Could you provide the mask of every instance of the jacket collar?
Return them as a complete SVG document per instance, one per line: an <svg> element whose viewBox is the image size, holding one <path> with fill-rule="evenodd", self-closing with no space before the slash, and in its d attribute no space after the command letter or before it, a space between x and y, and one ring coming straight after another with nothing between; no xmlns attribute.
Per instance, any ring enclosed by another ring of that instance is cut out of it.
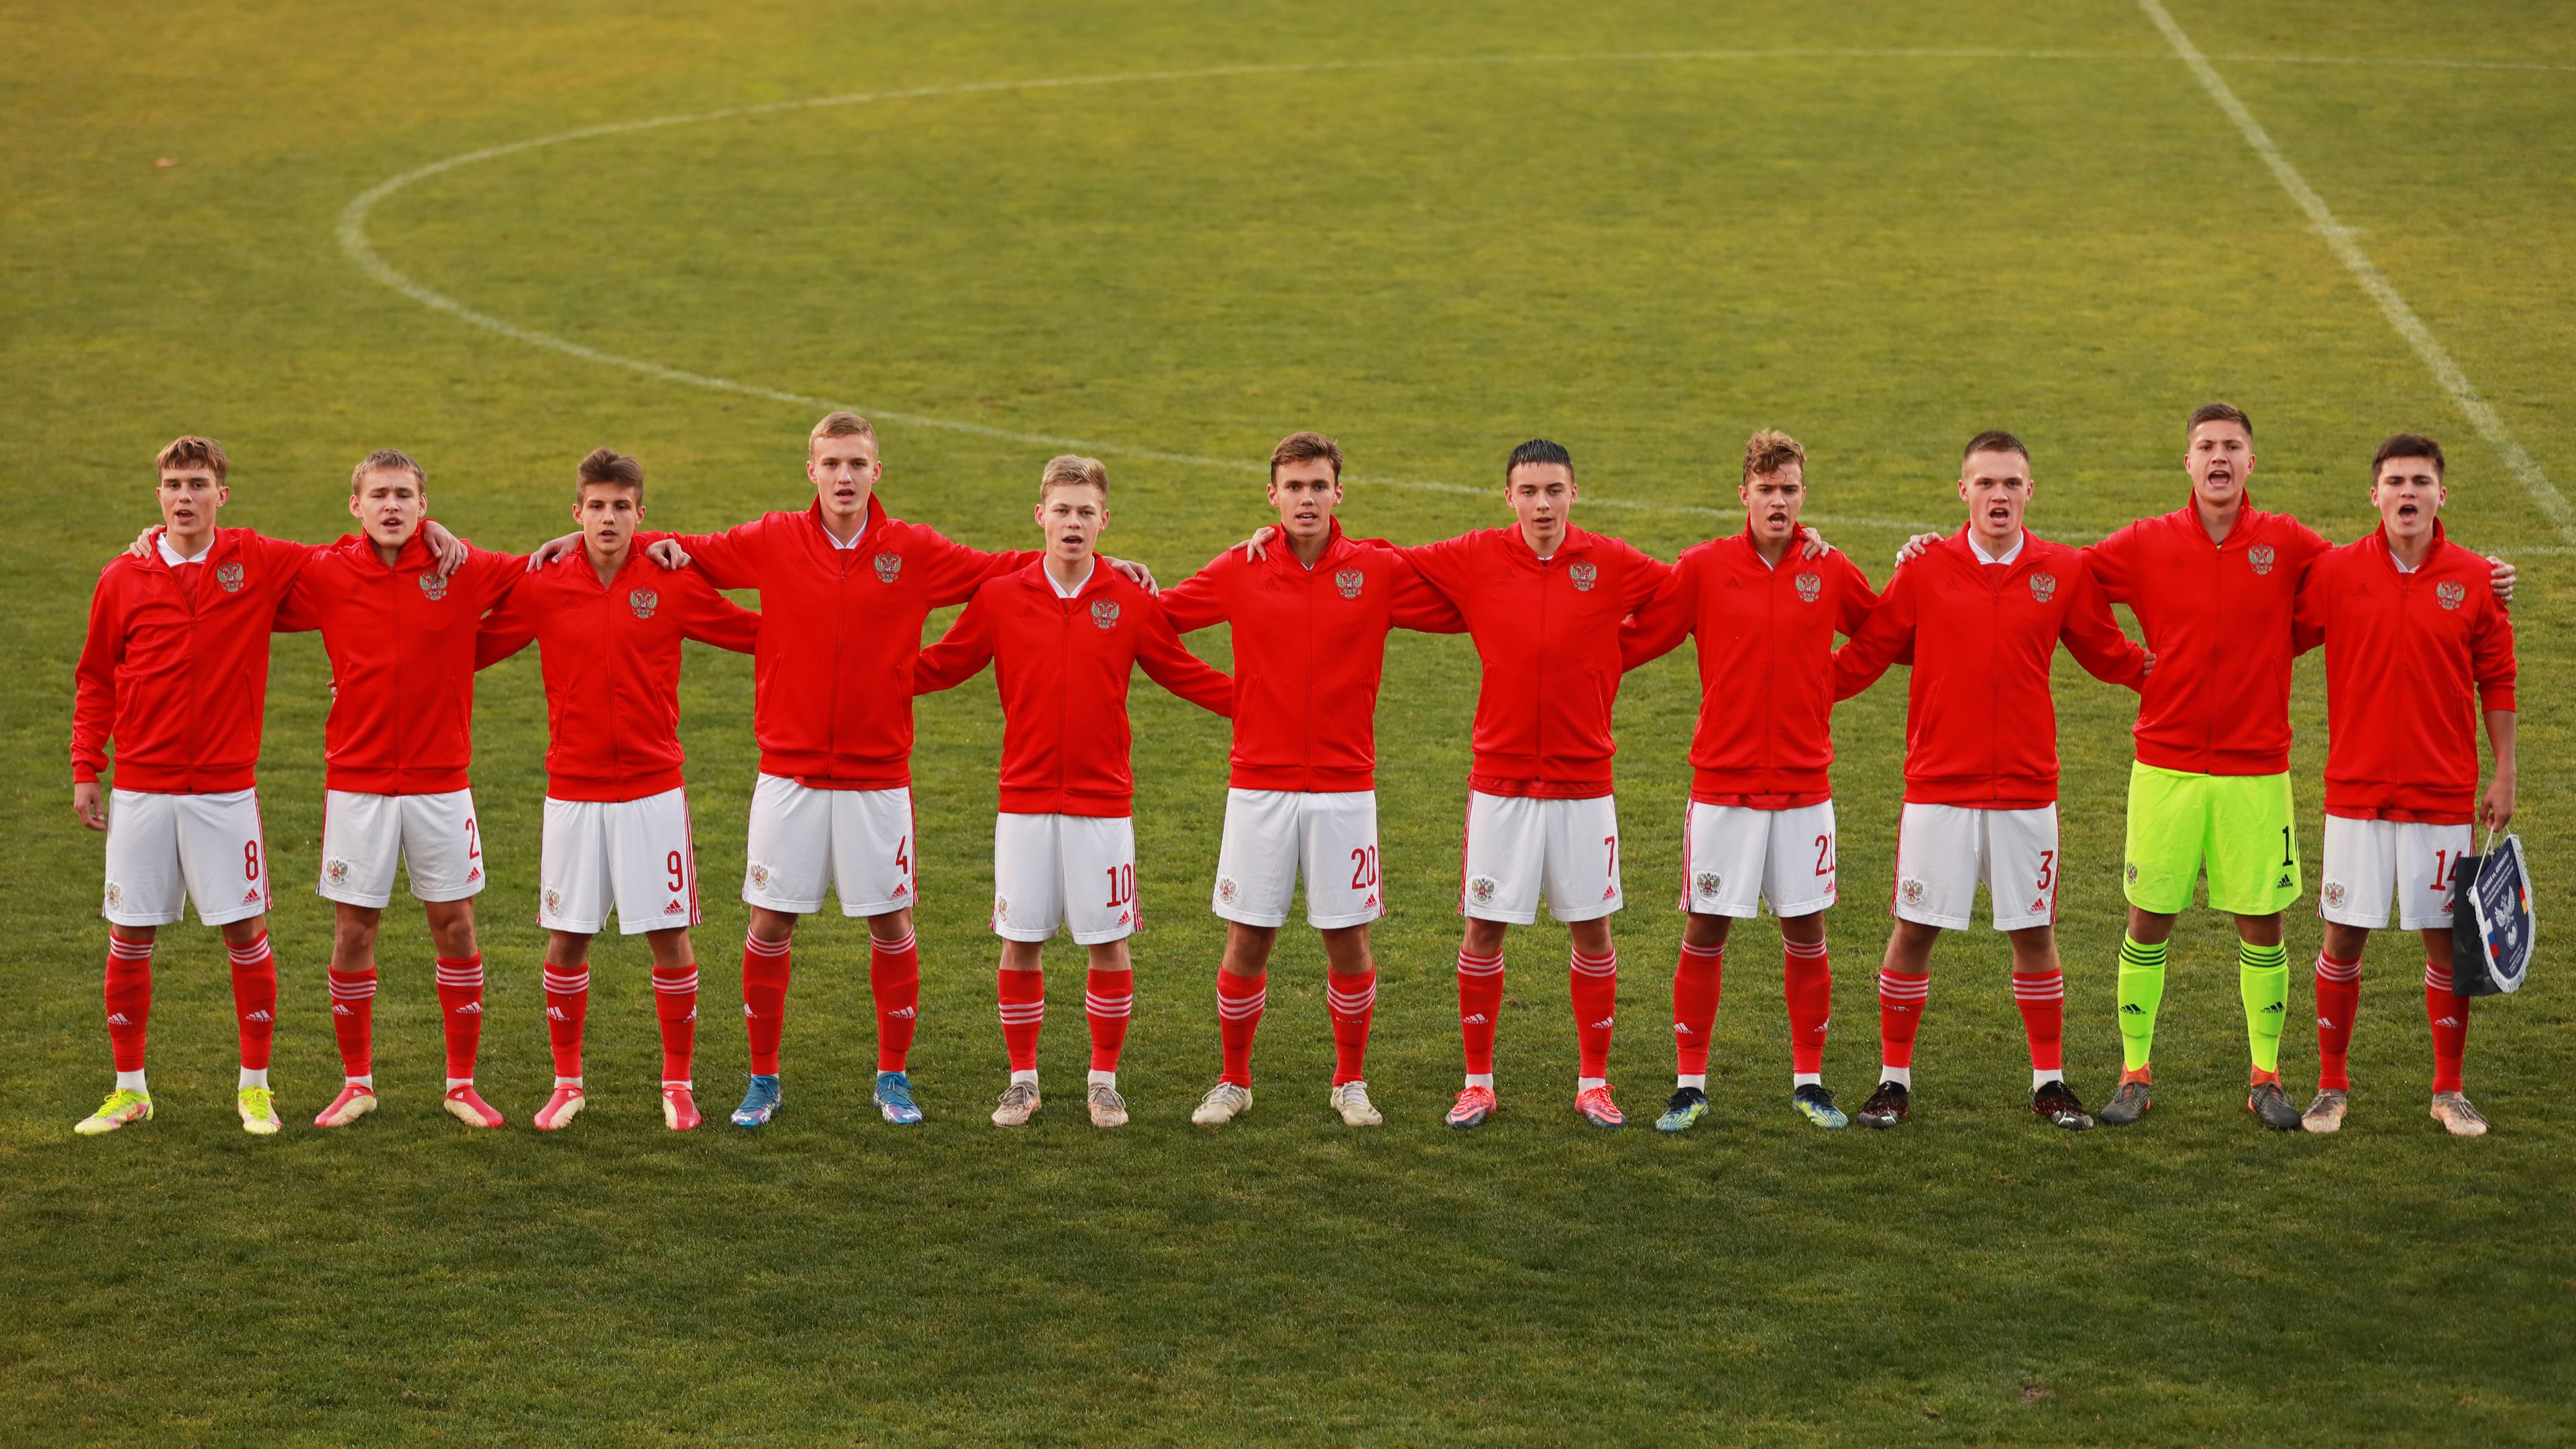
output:
<svg viewBox="0 0 2576 1449"><path fill-rule="evenodd" d="M2221 550L2239 549L2251 546L2260 525L2272 516L2256 508L2249 487L2243 492L2236 521L2225 540L2217 545ZM2207 539L2206 530L2199 517L2196 497L2187 490L2184 506L2165 516L2177 527L2186 528L2202 539Z"/></svg>
<svg viewBox="0 0 2576 1449"><path fill-rule="evenodd" d="M2447 546L2447 536L2438 515L2435 519L2434 538L2422 562L2415 571L2419 574L2428 572L2440 561ZM2388 543L2386 527L2384 521L2370 537L2377 544L2376 553L2394 573L2399 571L2393 552Z"/></svg>
<svg viewBox="0 0 2576 1449"><path fill-rule="evenodd" d="M344 536L333 546L353 563L364 569L397 574L429 571L435 568L436 560L418 529L398 550L396 559L390 567L384 565L370 536L363 532Z"/></svg>
<svg viewBox="0 0 2576 1449"><path fill-rule="evenodd" d="M864 548L888 520L881 498L872 492L869 500L865 522L860 533L847 550L841 550L824 524L819 497L808 506L807 515L812 524L819 544L828 550L841 551L857 551Z"/></svg>
<svg viewBox="0 0 2576 1449"><path fill-rule="evenodd" d="M1038 592L1050 601L1076 602L1093 596L1112 586L1108 582L1118 574L1094 551L1091 573L1070 601L1062 598L1046 571L1047 555L1041 550L1039 557L1018 571L1018 576L1026 586Z"/></svg>
<svg viewBox="0 0 2576 1449"><path fill-rule="evenodd" d="M1503 537L1506 547L1522 560L1539 565L1586 553L1592 545L1593 535L1569 522L1564 537L1554 554L1543 561L1530 546L1517 520L1496 530Z"/></svg>
<svg viewBox="0 0 2576 1449"><path fill-rule="evenodd" d="M1295 575L1322 574L1336 566L1357 550L1358 546L1346 537L1339 517L1328 518L1329 536L1325 547L1311 570L1298 563L1283 534L1265 550L1265 558L1274 570Z"/></svg>
<svg viewBox="0 0 2576 1449"><path fill-rule="evenodd" d="M1957 531L1940 546L1951 549L1957 557L1975 567L1982 569L1991 565L1971 540L1969 525L1963 522ZM2040 548L2046 541L2025 523L2020 551L2007 567L2016 571L2034 563L2039 556Z"/></svg>

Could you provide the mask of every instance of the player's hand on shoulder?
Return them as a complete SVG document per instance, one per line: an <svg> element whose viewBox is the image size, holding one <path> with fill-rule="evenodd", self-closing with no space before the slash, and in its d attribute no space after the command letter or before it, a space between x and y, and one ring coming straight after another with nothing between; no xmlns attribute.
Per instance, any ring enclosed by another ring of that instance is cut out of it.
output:
<svg viewBox="0 0 2576 1449"><path fill-rule="evenodd" d="M1942 534L1926 532L1911 536L1897 551L1894 561L1896 566L1901 567L1907 562L1919 556L1941 540Z"/></svg>
<svg viewBox="0 0 2576 1449"><path fill-rule="evenodd" d="M582 535L578 530L549 540L537 547L528 557L527 570L534 571L579 547Z"/></svg>
<svg viewBox="0 0 2576 1449"><path fill-rule="evenodd" d="M1833 546L1827 542L1818 530L1811 526L1802 526L1801 531L1804 541L1804 557L1811 559L1819 558L1833 551Z"/></svg>
<svg viewBox="0 0 2576 1449"><path fill-rule="evenodd" d="M674 537L655 541L646 548L647 556L666 569L678 570L689 566L691 557Z"/></svg>
<svg viewBox="0 0 2576 1449"><path fill-rule="evenodd" d="M1158 586L1149 568L1141 562L1106 556L1102 556L1110 567L1151 596L1159 593Z"/></svg>
<svg viewBox="0 0 2576 1449"><path fill-rule="evenodd" d="M2152 650L2142 649L2143 659L2142 678L2151 677L2156 665L2157 657Z"/></svg>
<svg viewBox="0 0 2576 1449"><path fill-rule="evenodd" d="M96 781L75 781L73 788L73 807L77 816L86 827L94 831L104 831L107 825L102 786Z"/></svg>
<svg viewBox="0 0 2576 1449"><path fill-rule="evenodd" d="M1279 532L1273 525L1263 525L1255 530L1251 536L1241 545L1247 562L1258 561L1266 557L1266 545Z"/></svg>
<svg viewBox="0 0 2576 1449"><path fill-rule="evenodd" d="M421 535L425 544L437 558L435 576L443 579L452 576L465 562L469 555L468 545L434 519L424 520L421 526Z"/></svg>
<svg viewBox="0 0 2576 1449"><path fill-rule="evenodd" d="M163 525L153 525L144 529L126 549L126 555L138 559L142 559L150 557L163 530Z"/></svg>
<svg viewBox="0 0 2576 1449"><path fill-rule="evenodd" d="M2506 560L2492 556L2487 556L2492 567L2491 576L2491 585L2500 605L2510 609L2517 572L2515 566Z"/></svg>

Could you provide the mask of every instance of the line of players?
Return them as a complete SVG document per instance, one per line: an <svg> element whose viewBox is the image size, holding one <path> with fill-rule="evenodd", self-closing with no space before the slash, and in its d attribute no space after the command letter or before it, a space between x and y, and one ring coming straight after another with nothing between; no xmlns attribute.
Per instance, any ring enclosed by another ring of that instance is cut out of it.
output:
<svg viewBox="0 0 2576 1449"><path fill-rule="evenodd" d="M2029 452L2008 433L1980 433L1962 454L1963 529L1910 541L1884 596L1802 524L1804 450L1767 430L1744 453L1745 528L1663 563L1569 521L1579 490L1565 449L1533 439L1505 464L1512 524L1410 549L1344 535L1340 449L1317 433L1292 434L1272 452L1268 496L1279 520L1171 591L1095 547L1110 518L1106 470L1083 457L1049 462L1035 510L1043 551L985 554L885 514L874 430L848 412L823 418L807 440L814 504L706 536L645 535L641 466L602 448L576 470L575 532L523 558L470 549L427 518L426 474L400 452L373 453L351 478L360 534L318 549L216 526L227 461L210 439L180 438L157 459L162 523L102 573L80 668L73 745L76 811L108 836L106 1004L118 1082L83 1134L151 1118L143 1061L154 934L191 900L231 945L247 1131L281 1128L265 1070L277 999L254 765L272 630L321 629L334 674L320 890L338 912L328 981L346 1081L316 1126L341 1127L372 1111L373 943L400 863L426 911L447 1038L447 1110L474 1127L504 1122L474 1088L483 978L471 904L484 879L467 771L474 670L538 642L550 714L540 919L555 1088L533 1125L558 1130L580 1113L588 943L610 916L651 944L667 1126L694 1128L697 880L676 732L681 638L755 654L759 769L748 832L743 992L752 1082L732 1121L757 1129L780 1108L778 1052L795 925L831 892L870 928L883 1118L919 1122L906 1069L920 986L913 926L912 699L994 668L1005 717L992 916L1009 1080L992 1120L1018 1126L1039 1109L1040 945L1062 928L1088 950L1089 1115L1102 1128L1128 1120L1115 1075L1134 992L1126 941L1137 925L1126 692L1132 667L1236 724L1213 911L1230 923L1217 986L1224 1071L1192 1116L1213 1127L1247 1110L1267 959L1301 879L1327 954L1337 1113L1353 1127L1378 1123L1363 1071L1376 979L1368 926L1379 916L1374 707L1389 629L1469 633L1483 662L1460 880L1459 1008L1468 1074L1447 1122L1472 1129L1490 1116L1505 934L1546 906L1570 931L1580 1115L1604 1128L1624 1123L1606 1077L1618 964L1608 918L1622 907L1610 715L1622 674L1696 636L1703 691L1685 819L1684 930L1673 988L1678 1080L1660 1129L1696 1123L1730 924L1769 903L1781 926L1796 1110L1821 1128L1847 1124L1820 1076L1832 985L1822 916L1836 898L1830 708L1910 663L1906 790L1880 995L1883 1068L1861 1122L1904 1121L1932 946L1987 886L2029 1038L2035 1114L2070 1130L2093 1122L2062 1077L2053 655L2060 640L2098 678L2140 689L2119 994L2126 1071L2103 1121L2144 1115L2167 936L2205 870L2211 906L2237 916L2256 1117L2274 1128L2339 1128L2361 944L2389 915L2423 934L2437 1064L2432 1116L2463 1136L2486 1130L2459 1087L2468 998L2450 991L2446 864L2513 813L2512 570L2446 543L2439 444L2401 433L2372 462L2379 531L2343 548L2250 503L2251 421L2212 403L2186 425L2191 502L2080 551L2028 532ZM2290 659L2323 643L2330 725L2318 1097L2303 1115L2279 1086L2277 1046L2288 993L2280 915L2302 889L2287 770ZM1191 657L1179 634L1229 623L1237 676ZM939 644L917 645L931 608L968 605ZM2497 765L2482 798L2473 720L2482 711ZM2110 602L2134 608L2150 649L2120 633ZM715 590L759 589L757 615Z"/></svg>

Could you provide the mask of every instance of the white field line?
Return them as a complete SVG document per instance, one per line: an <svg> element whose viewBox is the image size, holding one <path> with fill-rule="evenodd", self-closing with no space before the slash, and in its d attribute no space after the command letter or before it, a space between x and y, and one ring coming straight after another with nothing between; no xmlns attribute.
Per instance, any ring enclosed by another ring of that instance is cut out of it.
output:
<svg viewBox="0 0 2576 1449"><path fill-rule="evenodd" d="M466 166L571 142L727 119L899 100L1152 82L1405 68L1784 59L2071 60L2164 62L2164 55L1991 49L1772 49L1615 52L1265 64L928 86L757 104L590 126L461 153L391 177L353 197L338 217L337 238L345 256L375 281L435 311L521 343L684 386L827 411L845 407L881 421L1034 446L1238 472L1264 472L1265 464L991 426L771 388L616 354L484 313L412 279L385 261L368 240L367 223L375 206L414 183ZM2508 69L2568 70L2576 67L2473 61L2383 61L2367 58L2246 56L2230 60L2325 64L2402 64ZM1586 506L1641 512L1732 517L1734 508L1595 496ZM1484 497L1497 490L1439 481L1353 474L1350 481L1412 490ZM1816 525L1914 532L1947 532L1941 524L1864 517L1808 515Z"/></svg>
<svg viewBox="0 0 2576 1449"><path fill-rule="evenodd" d="M2159 0L2137 0L2144 11L2331 248L2476 429L2498 453L2544 515L2565 539L2576 544L2576 510L2516 439L2416 313L2389 282L2216 71Z"/></svg>

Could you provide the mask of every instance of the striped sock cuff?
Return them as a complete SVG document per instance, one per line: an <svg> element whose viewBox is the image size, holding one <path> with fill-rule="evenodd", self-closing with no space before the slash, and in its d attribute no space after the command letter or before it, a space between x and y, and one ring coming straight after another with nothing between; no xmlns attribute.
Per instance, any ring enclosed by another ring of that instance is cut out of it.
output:
<svg viewBox="0 0 2576 1449"><path fill-rule="evenodd" d="M1345 991L1328 986L1328 1012L1340 1016L1355 1016L1370 1010L1376 1001L1377 988L1373 977L1367 986L1357 991Z"/></svg>
<svg viewBox="0 0 2576 1449"><path fill-rule="evenodd" d="M1042 1021L1046 1005L1043 999L1024 1002L1003 1001L998 1004L999 1019L1006 1025L1030 1024Z"/></svg>
<svg viewBox="0 0 2576 1449"><path fill-rule="evenodd" d="M909 933L899 941L889 942L871 939L871 947L875 953L883 955L900 955L915 951L917 947L917 933ZM778 943L782 948L788 943Z"/></svg>
<svg viewBox="0 0 2576 1449"><path fill-rule="evenodd" d="M747 953L765 958L775 958L788 956L792 942L787 940L771 942L747 935L744 947Z"/></svg>
<svg viewBox="0 0 2576 1449"><path fill-rule="evenodd" d="M228 950L230 959L234 965L255 965L272 957L268 934L264 932L246 945L229 945Z"/></svg>
<svg viewBox="0 0 2576 1449"><path fill-rule="evenodd" d="M1248 996L1231 996L1220 993L1218 1001L1218 1011L1221 1018L1227 1020L1240 1020L1258 1016L1266 1009L1266 990L1260 990Z"/></svg>
<svg viewBox="0 0 2576 1449"><path fill-rule="evenodd" d="M455 988L481 989L485 984L484 968L477 957L470 964L441 962L435 967L435 980L437 985Z"/></svg>
<svg viewBox="0 0 2576 1449"><path fill-rule="evenodd" d="M152 956L155 943L130 941L117 937L111 936L109 947L109 956L114 959L128 961L148 961Z"/></svg>
<svg viewBox="0 0 2576 1449"><path fill-rule="evenodd" d="M1086 991L1085 1004L1087 1014L1105 1017L1126 1017L1130 1015L1132 1006L1132 993L1112 996Z"/></svg>
<svg viewBox="0 0 2576 1449"><path fill-rule="evenodd" d="M1473 956L1461 949L1458 958L1458 973L1463 976L1484 976L1500 974L1504 968L1504 957L1499 953L1485 957Z"/></svg>
<svg viewBox="0 0 2576 1449"><path fill-rule="evenodd" d="M673 994L694 994L699 988L699 974L694 966L686 969L685 974L666 974L659 970L653 971L653 987L658 992Z"/></svg>
<svg viewBox="0 0 2576 1449"><path fill-rule="evenodd" d="M2013 974L2012 979L2015 998L2020 1001L2040 1001L2063 1000L2064 996L2062 969L2039 974Z"/></svg>
<svg viewBox="0 0 2576 1449"><path fill-rule="evenodd" d="M1786 956L1799 959L1818 959L1826 957L1828 953L1827 942L1822 939L1809 943L1783 940L1783 949Z"/></svg>
<svg viewBox="0 0 2576 1449"><path fill-rule="evenodd" d="M1881 998L1900 1002L1922 1002L1928 998L1929 975L1905 976L1881 971L1876 978L1876 989Z"/></svg>
<svg viewBox="0 0 2576 1449"><path fill-rule="evenodd" d="M2168 962L2169 942L2159 942L2151 944L2141 943L2130 937L2124 937L2120 953L2121 965L2139 969L2160 970L2165 968Z"/></svg>
<svg viewBox="0 0 2576 1449"><path fill-rule="evenodd" d="M2350 961L2336 961L2321 954L2315 963L2315 975L2318 980L2339 983L2357 981L2361 971L2361 962L2357 959Z"/></svg>
<svg viewBox="0 0 2576 1449"><path fill-rule="evenodd" d="M1599 977L1615 976L1617 968L1616 950L1606 955L1595 957L1577 951L1570 954L1571 970L1578 974Z"/></svg>
<svg viewBox="0 0 2576 1449"><path fill-rule="evenodd" d="M2288 957L2287 948L2282 945L2261 946L2248 943L2240 943L2240 965L2245 968L2265 970L2286 968Z"/></svg>
<svg viewBox="0 0 2576 1449"><path fill-rule="evenodd" d="M544 969L542 975L543 989L548 993L568 995L586 994L590 987L590 974L586 965L570 971L559 971L550 967Z"/></svg>
<svg viewBox="0 0 2576 1449"><path fill-rule="evenodd" d="M2447 993L2455 990L2450 972L2428 960L2424 976L2424 984L2427 989Z"/></svg>
<svg viewBox="0 0 2576 1449"><path fill-rule="evenodd" d="M1679 951L1682 956L1703 959L1721 959L1724 953L1724 946L1704 947L1696 946L1686 941L1681 944ZM1583 958L1577 956L1578 961Z"/></svg>
<svg viewBox="0 0 2576 1449"><path fill-rule="evenodd" d="M371 999L378 991L378 976L376 972L350 973L331 970L326 972L329 997L336 1001L354 1001Z"/></svg>

